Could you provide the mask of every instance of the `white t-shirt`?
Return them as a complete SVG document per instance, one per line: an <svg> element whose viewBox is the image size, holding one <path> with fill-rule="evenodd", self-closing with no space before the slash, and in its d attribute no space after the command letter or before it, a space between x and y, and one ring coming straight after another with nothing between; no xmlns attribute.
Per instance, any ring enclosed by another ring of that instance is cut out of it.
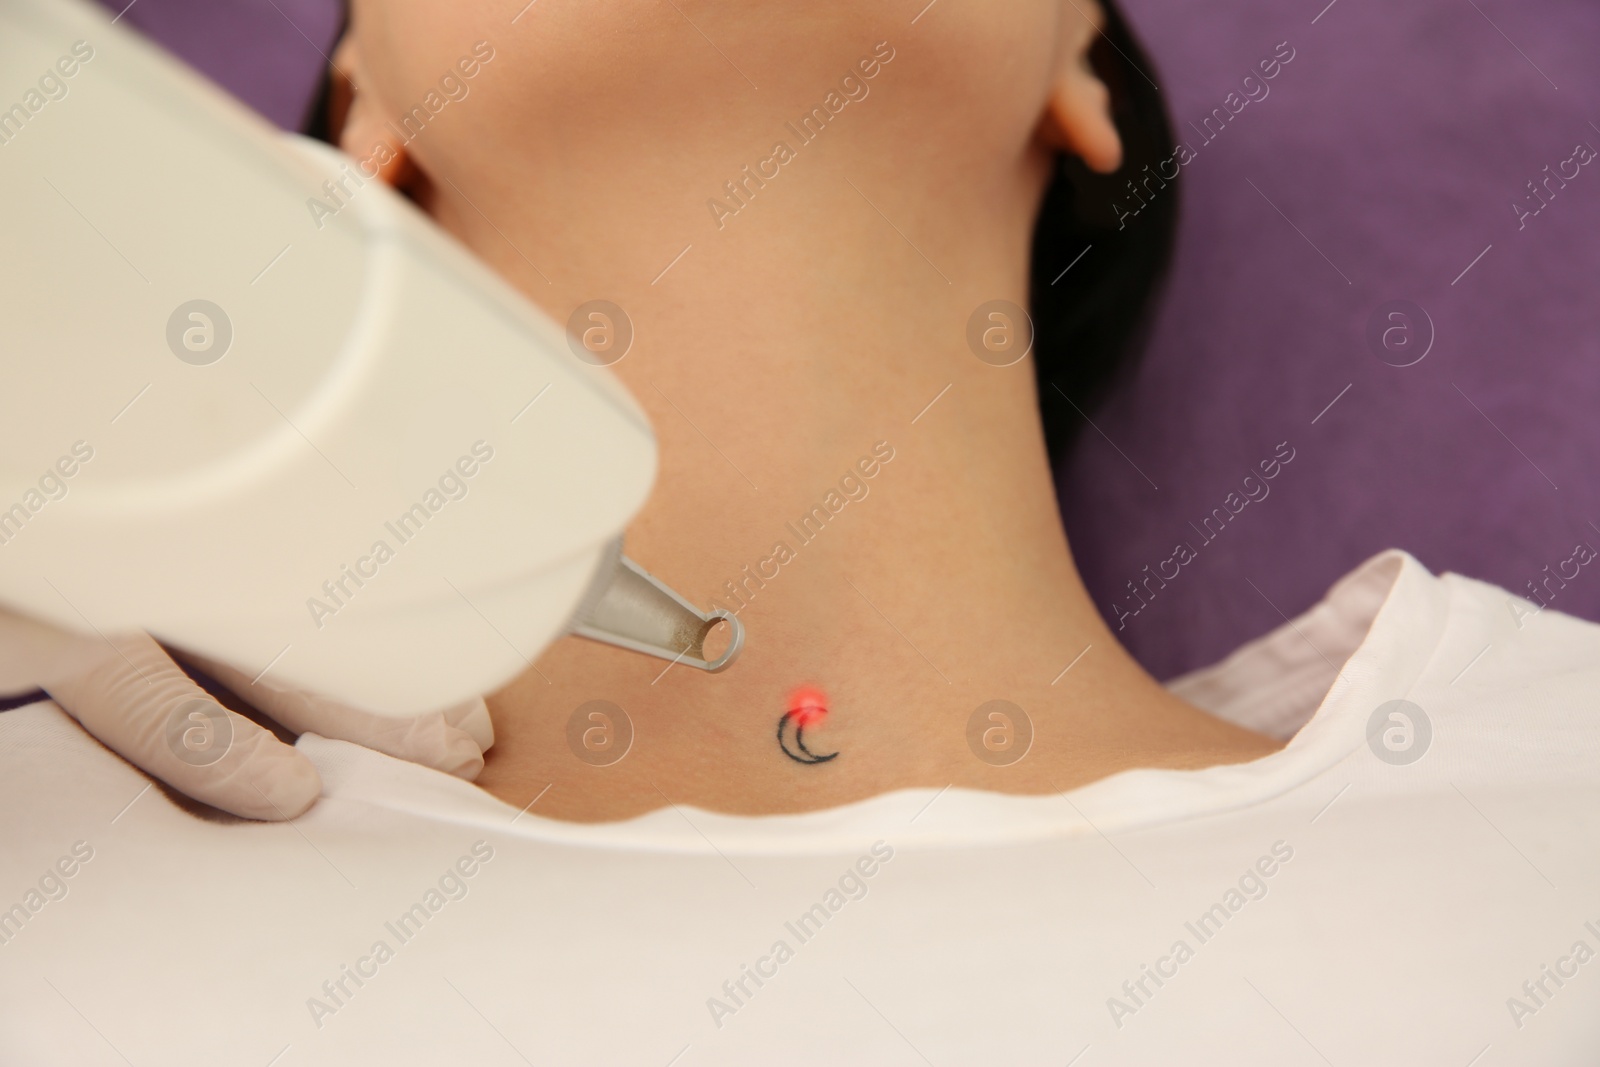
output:
<svg viewBox="0 0 1600 1067"><path fill-rule="evenodd" d="M627 822L585 827L519 813L466 782L344 743L302 737L325 782L325 798L292 825L214 823L186 814L48 702L0 714L0 910L0 1064L27 1065L676 1064L1075 1064L1568 1065L1600 1061L1600 629L1390 553L1354 572L1311 612L1175 688L1218 714L1294 738L1284 751L1244 766L1125 772L1061 796L1021 797L955 789L902 791L806 816L734 817L672 807Z"/></svg>

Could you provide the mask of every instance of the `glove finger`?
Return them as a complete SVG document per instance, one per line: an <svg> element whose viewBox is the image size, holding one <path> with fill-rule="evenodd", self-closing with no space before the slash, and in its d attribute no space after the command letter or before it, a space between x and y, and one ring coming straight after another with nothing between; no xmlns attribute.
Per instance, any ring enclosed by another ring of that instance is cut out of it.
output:
<svg viewBox="0 0 1600 1067"><path fill-rule="evenodd" d="M253 680L245 673L224 663L200 656L190 656L196 663L240 697L295 733L310 732L368 747L394 757L427 766L470 781L476 778L484 766L483 751L493 743L493 732L485 702L479 697L442 711L403 717L378 714L301 690L279 685L265 678Z"/></svg>
<svg viewBox="0 0 1600 1067"><path fill-rule="evenodd" d="M81 671L100 658L107 646L99 637L85 637L37 620L0 609L0 693L17 693L43 686L50 680L59 679Z"/></svg>
<svg viewBox="0 0 1600 1067"><path fill-rule="evenodd" d="M447 724L465 732L472 737L482 753L493 746L495 738L492 720L485 701L482 697L476 697L441 712Z"/></svg>
<svg viewBox="0 0 1600 1067"><path fill-rule="evenodd" d="M136 766L188 796L212 806L250 819L279 820L294 818L309 808L321 793L321 780L309 759L256 724L222 707L182 672L151 637L138 633L115 636L102 644L102 654L82 672L47 684L48 693L92 735Z"/></svg>

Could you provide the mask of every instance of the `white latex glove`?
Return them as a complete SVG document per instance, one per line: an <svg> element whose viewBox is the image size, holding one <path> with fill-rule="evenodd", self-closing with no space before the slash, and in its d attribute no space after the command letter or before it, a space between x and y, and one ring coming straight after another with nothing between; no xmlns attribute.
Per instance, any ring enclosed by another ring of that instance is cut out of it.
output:
<svg viewBox="0 0 1600 1067"><path fill-rule="evenodd" d="M309 759L254 722L222 707L187 675L150 636L140 633L116 634L107 638L78 636L0 609L0 694L42 688L90 734L142 770L196 800L246 818L269 820L293 819L310 807L321 793L321 780ZM244 700L295 733L310 732L359 744L471 780L483 769L483 752L493 744L492 724L481 697L442 712L402 719L377 715L262 680L253 685L248 675L214 661L194 656L195 662Z"/></svg>

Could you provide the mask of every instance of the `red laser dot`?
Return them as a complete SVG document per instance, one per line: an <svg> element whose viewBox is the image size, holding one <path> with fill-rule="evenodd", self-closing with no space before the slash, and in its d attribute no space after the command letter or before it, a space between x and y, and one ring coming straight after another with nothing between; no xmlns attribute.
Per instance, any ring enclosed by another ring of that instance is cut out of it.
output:
<svg viewBox="0 0 1600 1067"><path fill-rule="evenodd" d="M804 686L795 690L790 696L788 703L789 714L793 716L798 727L809 727L825 718L828 712L826 695L819 688Z"/></svg>

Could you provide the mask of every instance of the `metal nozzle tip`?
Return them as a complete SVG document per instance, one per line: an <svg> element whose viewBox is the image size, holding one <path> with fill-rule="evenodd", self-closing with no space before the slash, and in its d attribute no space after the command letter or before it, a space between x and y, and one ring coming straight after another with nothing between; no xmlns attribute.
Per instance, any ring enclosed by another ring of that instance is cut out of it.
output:
<svg viewBox="0 0 1600 1067"><path fill-rule="evenodd" d="M742 651L745 630L739 619L724 609L705 614L618 550L608 580L603 569L596 581L597 592L579 613L572 632L579 636L715 673L729 667ZM713 660L707 660L704 645L709 634L724 621L732 628L728 648Z"/></svg>

